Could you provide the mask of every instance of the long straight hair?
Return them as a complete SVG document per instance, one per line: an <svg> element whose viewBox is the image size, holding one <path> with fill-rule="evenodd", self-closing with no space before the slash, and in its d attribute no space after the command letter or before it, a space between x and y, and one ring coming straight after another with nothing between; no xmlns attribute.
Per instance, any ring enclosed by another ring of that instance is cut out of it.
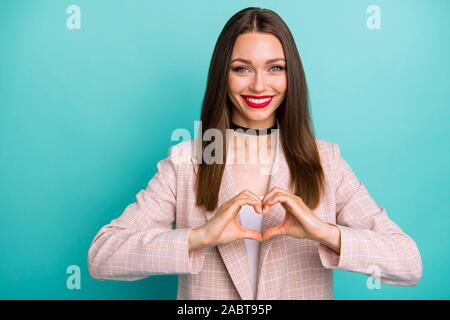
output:
<svg viewBox="0 0 450 320"><path fill-rule="evenodd" d="M282 44L286 58L287 88L285 98L276 111L276 116L279 121L281 146L285 154L294 188L294 194L300 197L309 208L313 209L318 206L324 186L324 175L314 134L309 109L309 100L305 75L301 60L293 37L289 29L280 16L271 10L254 7L249 7L238 12L231 17L225 25L219 36L215 46L209 68L206 88L201 111L201 138L208 129L214 128L221 131L222 137L226 137L226 130L230 128L232 104L228 96L228 77L230 60L235 42L239 35L250 32L270 33L276 36ZM203 207L209 211L216 210L218 203L218 195L227 157L225 148L221 163L207 164L204 160L200 162L195 182L196 196L196 205ZM202 141L202 154L206 147L215 141Z"/></svg>

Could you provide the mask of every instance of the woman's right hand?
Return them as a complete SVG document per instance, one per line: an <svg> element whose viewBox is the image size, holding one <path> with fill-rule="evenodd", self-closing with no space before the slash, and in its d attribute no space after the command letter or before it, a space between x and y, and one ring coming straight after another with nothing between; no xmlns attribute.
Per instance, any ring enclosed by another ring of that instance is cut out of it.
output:
<svg viewBox="0 0 450 320"><path fill-rule="evenodd" d="M192 250L200 249L204 247L214 246L227 244L239 239L250 239L262 241L262 236L260 232L256 230L243 228L240 224L238 215L242 206L245 205L249 205L253 206L256 212L262 214L262 203L260 198L252 192L248 190L244 190L234 197L224 202L217 211L213 217L204 225L198 228L192 229L189 238L189 248Z"/></svg>

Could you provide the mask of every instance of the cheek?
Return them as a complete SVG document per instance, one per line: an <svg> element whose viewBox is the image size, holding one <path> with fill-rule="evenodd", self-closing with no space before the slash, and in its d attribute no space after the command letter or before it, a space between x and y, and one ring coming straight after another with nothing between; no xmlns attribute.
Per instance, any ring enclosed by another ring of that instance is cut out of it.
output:
<svg viewBox="0 0 450 320"><path fill-rule="evenodd" d="M287 82L285 77L278 77L280 78L273 79L273 81L271 83L273 88L275 89L281 94L285 93L285 92L287 88Z"/></svg>
<svg viewBox="0 0 450 320"><path fill-rule="evenodd" d="M234 93L237 94L241 92L249 85L249 81L244 77L238 77L231 75L229 75L229 89L232 94Z"/></svg>

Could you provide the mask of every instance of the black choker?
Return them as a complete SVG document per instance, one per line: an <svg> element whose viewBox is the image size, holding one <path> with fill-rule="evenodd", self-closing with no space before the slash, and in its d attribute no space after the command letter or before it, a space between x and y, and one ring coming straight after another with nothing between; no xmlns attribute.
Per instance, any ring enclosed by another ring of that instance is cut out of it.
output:
<svg viewBox="0 0 450 320"><path fill-rule="evenodd" d="M278 129L278 126L276 121L273 126L269 128L257 129L243 127L239 125L232 122L231 123L231 128L234 130L239 130L238 132L251 135L255 135L257 136L271 134L272 132L272 130Z"/></svg>

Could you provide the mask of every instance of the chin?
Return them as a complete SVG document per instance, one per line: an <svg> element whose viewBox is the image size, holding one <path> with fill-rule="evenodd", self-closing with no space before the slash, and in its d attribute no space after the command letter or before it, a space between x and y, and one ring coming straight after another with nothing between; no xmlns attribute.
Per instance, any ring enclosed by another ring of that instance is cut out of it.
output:
<svg viewBox="0 0 450 320"><path fill-rule="evenodd" d="M268 120L273 113L275 111L270 111L264 112L258 111L254 112L250 111L251 112L245 113L247 119L253 122L260 122ZM259 114L254 114L257 113Z"/></svg>

